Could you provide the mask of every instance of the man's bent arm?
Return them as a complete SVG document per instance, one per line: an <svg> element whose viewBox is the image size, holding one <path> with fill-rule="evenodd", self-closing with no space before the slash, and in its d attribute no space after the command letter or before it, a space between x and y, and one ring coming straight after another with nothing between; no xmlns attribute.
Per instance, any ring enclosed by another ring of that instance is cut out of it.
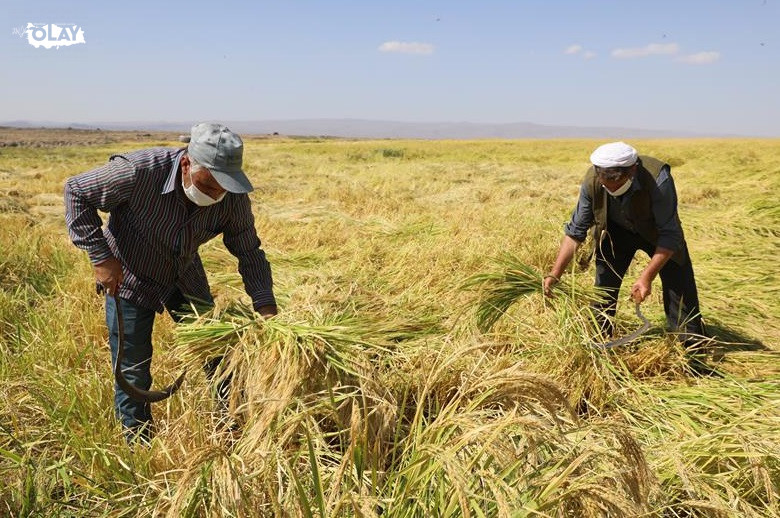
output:
<svg viewBox="0 0 780 518"><path fill-rule="evenodd" d="M93 265L100 264L113 257L102 230L102 222L97 210L108 212L128 199L132 193L135 179L135 171L131 164L121 157L110 161L107 165L70 178L66 182L64 193L66 222L70 238L76 246L86 251Z"/></svg>
<svg viewBox="0 0 780 518"><path fill-rule="evenodd" d="M577 249L581 243L568 235L565 235L561 243L557 257L550 273L550 274L558 279L562 276L573 257Z"/></svg>
<svg viewBox="0 0 780 518"><path fill-rule="evenodd" d="M661 247L656 247L653 255L650 261L641 274L643 276L647 278L651 281L654 279L663 267L673 255L675 251Z"/></svg>
<svg viewBox="0 0 780 518"><path fill-rule="evenodd" d="M239 196L223 233L223 241L228 251L238 259L238 268L243 280L247 294L251 297L256 311L266 316L276 313L276 303L273 291L273 283L270 263L267 260L254 226L254 217L251 211L251 204L248 196L244 194Z"/></svg>
<svg viewBox="0 0 780 518"><path fill-rule="evenodd" d="M552 286L558 282L574 256L577 249L581 243L569 235L565 235L561 243L558 254L550 274L544 277L543 282L543 291L546 296L552 296Z"/></svg>
<svg viewBox="0 0 780 518"><path fill-rule="evenodd" d="M684 244L683 233L677 213L677 197L675 185L668 168L664 168L657 178L655 188L651 190L652 209L658 232L657 246L675 251L680 251Z"/></svg>
<svg viewBox="0 0 780 518"><path fill-rule="evenodd" d="M674 251L664 247L657 246L650 261L632 287L631 292L631 298L638 303L642 302L651 292L651 286L654 279L663 267L673 255Z"/></svg>
<svg viewBox="0 0 780 518"><path fill-rule="evenodd" d="M545 277L543 283L544 293L550 297L553 284L558 282L574 256L577 249L586 238L588 229L592 226L594 218L592 207L592 201L585 181L581 185L577 204L568 223L564 227L564 237L561 243L557 257L549 275Z"/></svg>

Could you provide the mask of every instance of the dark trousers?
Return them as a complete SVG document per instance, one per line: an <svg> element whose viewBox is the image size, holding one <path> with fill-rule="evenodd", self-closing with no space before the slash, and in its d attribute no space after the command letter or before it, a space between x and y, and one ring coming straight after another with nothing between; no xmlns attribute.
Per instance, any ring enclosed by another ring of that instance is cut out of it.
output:
<svg viewBox="0 0 780 518"><path fill-rule="evenodd" d="M614 330L612 321L615 315L619 291L624 276L637 250L642 250L651 257L655 250L655 246L638 235L615 224L609 224L608 233L596 251L596 272L595 285L604 291L604 302L594 305L602 332L607 336L611 336ZM692 345L704 335L700 313L698 295L691 261L686 251L684 264L679 264L670 259L659 272L662 284L664 309L669 330L677 332L680 340L687 346Z"/></svg>
<svg viewBox="0 0 780 518"><path fill-rule="evenodd" d="M136 305L126 299L119 299L124 323L124 358L121 367L126 379L133 385L146 390L151 389L152 379L150 371L153 349L151 340L156 311ZM114 386L115 394L114 401L116 414L123 427L126 438L130 441L135 439L150 440L153 435L154 427L150 404L136 401L129 397L115 382ZM106 296L106 320L109 332L109 338L112 360L112 373L118 351L118 331L115 302L113 296ZM167 311L176 322L180 322L191 309L188 299L177 289L166 301L164 305ZM217 358L203 366L208 378L212 379L221 358ZM220 397L226 398L229 380L216 388ZM207 301L205 305L213 305L213 301Z"/></svg>

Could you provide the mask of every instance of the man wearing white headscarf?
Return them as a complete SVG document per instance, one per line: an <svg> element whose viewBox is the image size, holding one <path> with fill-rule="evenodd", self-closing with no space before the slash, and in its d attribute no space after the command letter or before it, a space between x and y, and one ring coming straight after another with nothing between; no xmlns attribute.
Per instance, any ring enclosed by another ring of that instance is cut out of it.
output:
<svg viewBox="0 0 780 518"><path fill-rule="evenodd" d="M652 281L659 273L662 281L664 306L668 327L677 333L686 347L694 346L704 337L693 270L677 211L677 196L669 165L650 156L639 156L634 148L623 142L612 142L598 147L590 157L592 165L588 170L581 186L578 204L564 230L565 234L553 267L544 280L545 294L550 295L552 286L559 281L591 226L596 258L596 285L605 291L605 300L596 306L602 333L611 337L619 290L624 276L637 250L644 250L650 257L650 261L631 288L631 298L637 303L644 301L651 292Z"/></svg>

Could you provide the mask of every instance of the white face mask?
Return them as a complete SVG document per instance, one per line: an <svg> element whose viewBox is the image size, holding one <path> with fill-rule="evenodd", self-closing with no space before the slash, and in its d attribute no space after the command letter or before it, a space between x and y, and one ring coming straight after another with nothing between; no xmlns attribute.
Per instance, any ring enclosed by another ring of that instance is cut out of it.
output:
<svg viewBox="0 0 780 518"><path fill-rule="evenodd" d="M611 196L615 197L620 196L626 193L629 189L632 183L632 178L630 178L625 181L625 183L615 191L611 191L604 186L605 189Z"/></svg>
<svg viewBox="0 0 780 518"><path fill-rule="evenodd" d="M189 187L185 187L182 178L182 186L188 199L197 205L203 207L213 205L221 201L226 194L226 192L222 193L217 199L212 198L198 189L192 181Z"/></svg>

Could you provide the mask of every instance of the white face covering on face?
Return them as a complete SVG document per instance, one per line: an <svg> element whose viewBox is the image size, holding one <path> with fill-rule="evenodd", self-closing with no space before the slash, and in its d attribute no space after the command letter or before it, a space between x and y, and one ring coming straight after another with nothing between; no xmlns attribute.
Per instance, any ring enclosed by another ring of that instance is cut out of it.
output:
<svg viewBox="0 0 780 518"><path fill-rule="evenodd" d="M188 199L197 205L203 207L215 204L222 200L226 194L226 192L221 194L217 199L212 198L198 189L190 176L191 184L188 188L184 186L183 177L182 180L182 186Z"/></svg>
<svg viewBox="0 0 780 518"><path fill-rule="evenodd" d="M632 183L632 178L628 178L624 184L615 191L611 191L605 187L604 187L611 196L615 197L620 196L626 193L629 189Z"/></svg>

